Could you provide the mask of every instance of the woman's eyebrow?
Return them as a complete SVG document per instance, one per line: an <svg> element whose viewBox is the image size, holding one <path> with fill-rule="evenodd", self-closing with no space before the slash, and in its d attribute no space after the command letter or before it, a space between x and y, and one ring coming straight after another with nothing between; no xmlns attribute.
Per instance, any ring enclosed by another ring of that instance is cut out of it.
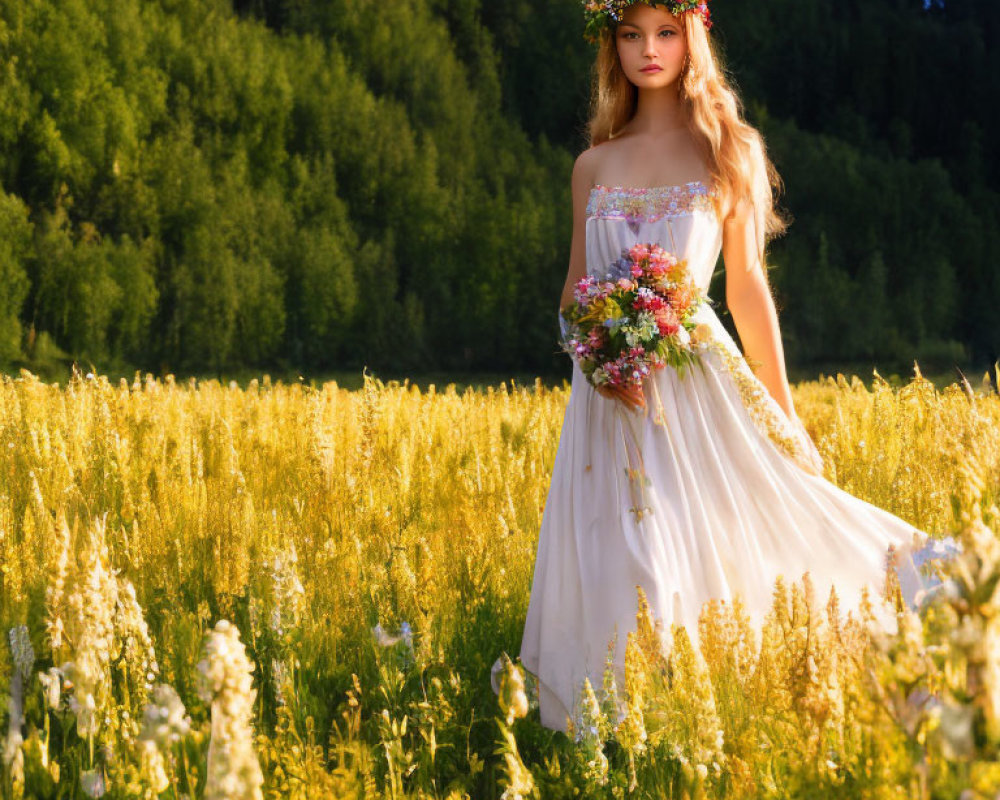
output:
<svg viewBox="0 0 1000 800"><path fill-rule="evenodd" d="M664 23L658 26L657 30L668 28L674 30L679 30L677 23L669 23ZM641 27L633 23L620 22L618 27L627 27L634 28L641 31Z"/></svg>

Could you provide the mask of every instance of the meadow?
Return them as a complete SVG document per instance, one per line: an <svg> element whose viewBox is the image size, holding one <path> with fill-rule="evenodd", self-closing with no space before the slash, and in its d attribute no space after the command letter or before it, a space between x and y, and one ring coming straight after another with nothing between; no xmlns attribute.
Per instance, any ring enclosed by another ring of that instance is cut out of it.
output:
<svg viewBox="0 0 1000 800"><path fill-rule="evenodd" d="M540 727L531 679L515 660L528 599L536 544L569 387L502 383L477 390L365 378L360 389L252 380L248 385L136 375L132 382L76 373L66 385L44 382L25 370L0 382L0 650L0 799L17 798L644 798L988 798L1000 790L1000 510L1000 405L995 376L939 388L917 372L901 386L840 375L794 385L795 406L823 455L829 480L936 535L954 535L964 549L943 572L942 591L917 614L902 606L891 579L851 617L799 575L775 583L773 608L762 630L751 630L737 605L706 604L701 618L702 653L676 628L669 651L640 595L622 686L609 677L586 696L583 722L568 736ZM879 603L897 618L896 635L878 634L872 624ZM498 696L491 686L491 666L502 662Z"/></svg>

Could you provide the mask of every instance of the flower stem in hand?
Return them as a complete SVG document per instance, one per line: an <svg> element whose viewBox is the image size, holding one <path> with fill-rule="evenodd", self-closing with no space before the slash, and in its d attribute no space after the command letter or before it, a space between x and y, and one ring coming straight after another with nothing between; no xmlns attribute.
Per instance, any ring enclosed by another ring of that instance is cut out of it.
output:
<svg viewBox="0 0 1000 800"><path fill-rule="evenodd" d="M598 392L604 396L613 399L618 398L633 410L645 407L645 400L641 386L615 387L605 385L595 387Z"/></svg>

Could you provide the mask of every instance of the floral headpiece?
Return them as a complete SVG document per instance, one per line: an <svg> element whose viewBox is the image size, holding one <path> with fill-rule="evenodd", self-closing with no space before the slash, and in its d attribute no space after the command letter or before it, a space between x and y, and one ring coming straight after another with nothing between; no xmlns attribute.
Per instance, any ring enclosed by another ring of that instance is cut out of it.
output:
<svg viewBox="0 0 1000 800"><path fill-rule="evenodd" d="M582 0L586 20L585 37L591 41L597 41L601 30L610 23L616 24L620 22L626 8L638 2L645 2L651 5L664 5L675 17L690 12L700 14L707 29L712 28L707 0Z"/></svg>

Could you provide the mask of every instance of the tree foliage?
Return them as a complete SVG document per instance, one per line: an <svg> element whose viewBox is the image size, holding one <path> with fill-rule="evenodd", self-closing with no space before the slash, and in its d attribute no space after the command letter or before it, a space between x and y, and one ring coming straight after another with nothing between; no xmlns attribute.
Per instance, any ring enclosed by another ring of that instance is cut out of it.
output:
<svg viewBox="0 0 1000 800"><path fill-rule="evenodd" d="M582 146L592 49L582 38L578 0L379 0L26 0L0 6L0 363L31 360L37 342L53 340L70 357L110 367L185 370L254 368L517 369L550 373L567 369L555 343L555 312L568 258L571 218L568 174ZM714 0L716 26L729 68L787 183L784 203L796 222L770 254L790 359L991 360L1000 352L1000 273L992 256L1000 242L1000 168L997 153L1000 66L993 42L1000 28L998 6L986 0L837 0L777 0L763 5Z"/></svg>

